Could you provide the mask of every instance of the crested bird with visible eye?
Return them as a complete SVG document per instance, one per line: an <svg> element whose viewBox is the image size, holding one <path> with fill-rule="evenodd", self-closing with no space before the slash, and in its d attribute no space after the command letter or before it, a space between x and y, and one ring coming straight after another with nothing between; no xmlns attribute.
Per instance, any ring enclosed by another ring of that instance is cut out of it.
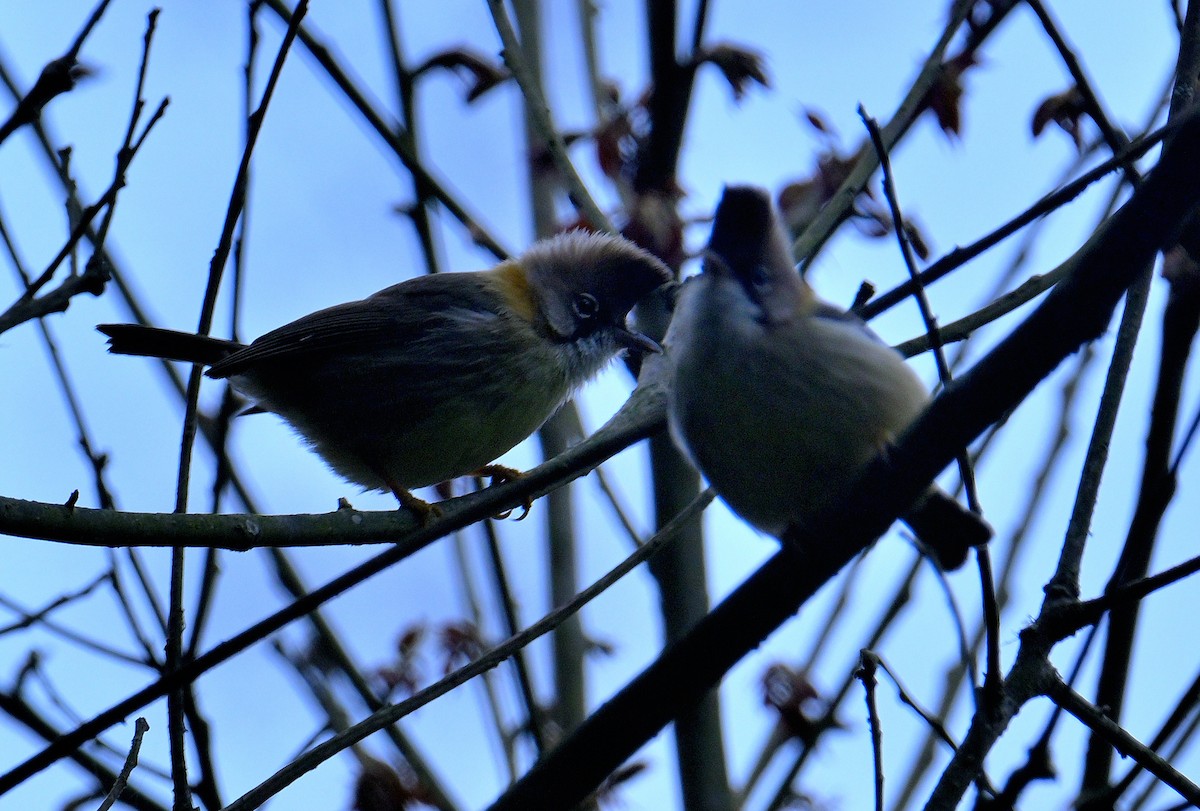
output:
<svg viewBox="0 0 1200 811"><path fill-rule="evenodd" d="M804 523L855 482L867 466L927 406L928 390L899 354L881 341L859 318L819 299L795 269L783 225L769 195L759 187L727 187L718 208L702 273L684 284L664 343L670 387L668 417L672 435L732 510L757 529L779 537L791 526ZM900 517L947 570L964 563L968 548L988 542L992 533L990 526L934 484Z"/></svg>
<svg viewBox="0 0 1200 811"><path fill-rule="evenodd" d="M245 345L233 341L137 325L100 324L113 353L158 357L207 365L209 378L227 379L260 410L279 414L339 475L365 488L388 491L426 519L438 510L413 496L410 490L474 473L488 475L516 473L490 463L534 432L580 387L622 350L658 351L656 343L626 326L626 317L637 302L672 277L664 263L621 237L573 231L536 243L518 258L484 271L433 274L404 281L359 301L337 305L297 319Z"/></svg>

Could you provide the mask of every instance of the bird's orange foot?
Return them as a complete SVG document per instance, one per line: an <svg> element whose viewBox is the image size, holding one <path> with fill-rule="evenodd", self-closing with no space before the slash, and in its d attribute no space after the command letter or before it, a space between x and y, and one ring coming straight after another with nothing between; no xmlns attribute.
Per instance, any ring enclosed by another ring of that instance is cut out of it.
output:
<svg viewBox="0 0 1200 811"><path fill-rule="evenodd" d="M495 464L486 465L470 474L477 477L484 477L489 479L489 486L518 480L526 476L523 472L511 467ZM532 498L527 498L521 503L522 513L516 520L521 521L529 514L532 504ZM499 520L511 516L512 510L508 510L496 516Z"/></svg>
<svg viewBox="0 0 1200 811"><path fill-rule="evenodd" d="M442 515L442 510L437 506L414 496L410 491L399 487L392 487L392 492L398 500L400 508L409 510L415 515L421 526L426 526L433 520Z"/></svg>

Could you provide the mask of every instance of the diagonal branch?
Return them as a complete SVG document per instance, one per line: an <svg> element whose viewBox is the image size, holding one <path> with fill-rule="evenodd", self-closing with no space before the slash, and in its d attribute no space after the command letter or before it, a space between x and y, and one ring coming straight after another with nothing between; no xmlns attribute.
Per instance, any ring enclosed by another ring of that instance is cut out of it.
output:
<svg viewBox="0 0 1200 811"><path fill-rule="evenodd" d="M508 258L509 253L500 244L425 166L404 137L397 136L398 123L386 121L331 55L328 49L303 26L299 27L299 40L353 106L359 111L365 121L397 157L421 187L438 200L448 212L461 222L475 241L501 260ZM281 0L264 0L264 5L288 24L293 14Z"/></svg>
<svg viewBox="0 0 1200 811"><path fill-rule="evenodd" d="M20 98L12 114L0 127L0 143L22 126L37 121L44 107L57 96L72 90L80 78L86 76L89 70L78 63L78 55L85 41L108 7L110 0L101 0L96 7L67 52L63 56L48 62L31 90Z"/></svg>
<svg viewBox="0 0 1200 811"><path fill-rule="evenodd" d="M945 389L884 459L876 459L852 493L813 522L726 599L685 638L670 648L494 804L493 809L561 808L579 800L675 716L692 705L738 661L799 608L830 577L880 533L968 443L1028 395L1066 357L1104 332L1124 291L1157 250L1172 241L1200 186L1200 117L1190 116L1157 167L1130 199L1076 255L1072 272L1028 319L973 368ZM1013 699L995 712L1000 722L977 734L973 746L960 752L962 767L942 788L944 798L958 798L978 772L978 765L1020 704Z"/></svg>
<svg viewBox="0 0 1200 811"><path fill-rule="evenodd" d="M555 609L530 626L490 649L478 658L403 701L380 709L367 718L310 750L258 786L229 805L225 811L251 811L302 775L328 759L478 675L494 667L580 611L585 605L641 564L668 546L685 524L698 516L715 498L714 492L710 489L697 495L684 511L626 558L594 583L581 591L569 602Z"/></svg>

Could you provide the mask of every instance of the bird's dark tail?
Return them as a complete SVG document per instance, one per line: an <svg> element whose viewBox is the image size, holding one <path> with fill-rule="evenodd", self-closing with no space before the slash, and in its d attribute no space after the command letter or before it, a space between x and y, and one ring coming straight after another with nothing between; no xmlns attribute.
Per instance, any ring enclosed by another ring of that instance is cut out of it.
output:
<svg viewBox="0 0 1200 811"><path fill-rule="evenodd" d="M934 555L944 570L952 570L964 565L969 547L985 545L993 535L992 527L978 515L967 509L939 488L933 488L908 512L900 518Z"/></svg>
<svg viewBox="0 0 1200 811"><path fill-rule="evenodd" d="M233 341L170 330L133 324L101 324L96 328L109 337L109 351L115 354L146 356L210 365L220 360L243 346Z"/></svg>

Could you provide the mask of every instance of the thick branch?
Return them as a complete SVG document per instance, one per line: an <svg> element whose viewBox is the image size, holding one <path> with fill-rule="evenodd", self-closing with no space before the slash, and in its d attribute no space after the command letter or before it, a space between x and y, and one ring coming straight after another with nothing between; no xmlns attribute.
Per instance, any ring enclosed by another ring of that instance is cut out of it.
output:
<svg viewBox="0 0 1200 811"><path fill-rule="evenodd" d="M1065 357L1103 333L1122 294L1155 252L1171 241L1200 187L1200 118L1192 117L1182 128L1155 171L1076 256L1073 273L1049 294L1038 310L974 368L946 388L885 459L876 460L852 494L807 527L697 626L591 717L579 730L498 800L493 809L563 808L579 800L675 716L693 705L730 668L792 614L813 592L880 533L969 442L1029 394ZM1020 704L1008 701L998 713L1003 719L970 755L981 759ZM975 773L965 768L952 785L943 786L945 796L960 797Z"/></svg>
<svg viewBox="0 0 1200 811"><path fill-rule="evenodd" d="M0 496L0 534L94 546L127 547L131 546L224 548L241 551L257 547L317 546L339 544L389 543L429 536L408 511L370 512L346 510L310 515L198 515L116 512L21 500ZM438 537L474 522L517 507L527 498L537 498L571 480L586 474L612 455L663 428L665 393L659 382L642 384L617 414L591 437L527 473L526 477L441 503L443 518L429 527Z"/></svg>

